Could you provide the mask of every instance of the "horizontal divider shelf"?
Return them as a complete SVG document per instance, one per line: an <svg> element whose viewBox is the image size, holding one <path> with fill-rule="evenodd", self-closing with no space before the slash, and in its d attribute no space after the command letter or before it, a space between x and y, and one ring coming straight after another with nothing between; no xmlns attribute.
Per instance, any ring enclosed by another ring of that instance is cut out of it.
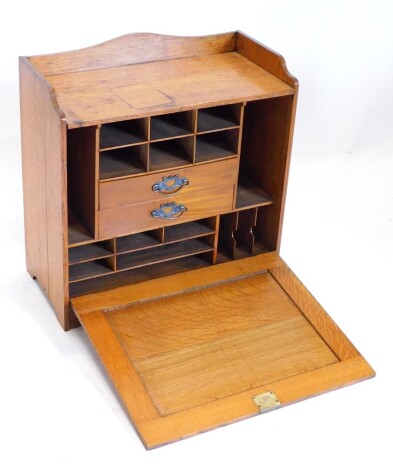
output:
<svg viewBox="0 0 393 470"><path fill-rule="evenodd" d="M112 267L107 263L108 258L103 259L72 265L69 268L69 282L71 283L86 279L104 275L110 274L114 272Z"/></svg>
<svg viewBox="0 0 393 470"><path fill-rule="evenodd" d="M202 162L207 162L213 160L237 155L239 132L238 128L237 129L214 132L206 134L198 135L196 139L195 162L197 163Z"/></svg>
<svg viewBox="0 0 393 470"><path fill-rule="evenodd" d="M198 110L197 121L197 131L198 133L215 131L235 127L240 125L240 118L241 104L236 104L232 105L217 106Z"/></svg>
<svg viewBox="0 0 393 470"><path fill-rule="evenodd" d="M180 112L155 116L151 116L150 135L150 139L151 141L171 138L186 135L193 134L193 111L186 111L184 112Z"/></svg>
<svg viewBox="0 0 393 470"><path fill-rule="evenodd" d="M168 170L230 157L234 157L238 155L242 108L242 103L231 105L218 106L211 108L189 111L178 112L105 124L99 128L99 180L104 181L112 179L136 176L149 172Z"/></svg>
<svg viewBox="0 0 393 470"><path fill-rule="evenodd" d="M113 249L111 249L109 242L98 242L69 248L69 265L76 264L106 257L113 256Z"/></svg>
<svg viewBox="0 0 393 470"><path fill-rule="evenodd" d="M94 293L130 284L133 284L184 272L191 270L210 266L211 262L205 259L203 254L176 259L135 269L116 272L109 276L97 277L70 284L69 288L71 297Z"/></svg>
<svg viewBox="0 0 393 470"><path fill-rule="evenodd" d="M239 209L258 206L269 205L273 203L273 198L262 189L254 184L252 182L241 176L240 176L238 184L236 202L235 209Z"/></svg>
<svg viewBox="0 0 393 470"><path fill-rule="evenodd" d="M146 173L147 169L147 157L148 147L146 143L141 145L138 145L100 152L99 157L99 177L101 181L104 180L118 177L129 176Z"/></svg>
<svg viewBox="0 0 393 470"><path fill-rule="evenodd" d="M122 237L116 238L116 250L117 254L121 254L141 250L148 249L161 244L161 238L163 237L158 238L157 233L158 231L162 232L162 229L158 229L134 234Z"/></svg>
<svg viewBox="0 0 393 470"><path fill-rule="evenodd" d="M128 269L132 269L148 265L159 263L173 259L180 258L215 250L214 248L204 241L200 239L191 239L171 244L154 247L148 250L139 251L117 256L117 271Z"/></svg>
<svg viewBox="0 0 393 470"><path fill-rule="evenodd" d="M157 142L152 142L150 145L149 160L149 171L165 170L166 169L180 167L178 166L191 165L193 162L193 146L194 137L184 137Z"/></svg>
<svg viewBox="0 0 393 470"><path fill-rule="evenodd" d="M170 243L182 240L199 237L207 235L211 235L215 233L215 230L206 225L203 221L194 221L165 227L164 236L164 243Z"/></svg>
<svg viewBox="0 0 393 470"><path fill-rule="evenodd" d="M85 225L80 222L75 215L71 210L69 210L68 217L68 245L71 246L75 244L82 243L90 243L94 241L94 237L88 230Z"/></svg>
<svg viewBox="0 0 393 470"><path fill-rule="evenodd" d="M136 119L106 124L103 124L100 129L100 133L99 146L100 150L104 150L109 149L138 144L147 141L147 125L148 120L144 118L140 119Z"/></svg>

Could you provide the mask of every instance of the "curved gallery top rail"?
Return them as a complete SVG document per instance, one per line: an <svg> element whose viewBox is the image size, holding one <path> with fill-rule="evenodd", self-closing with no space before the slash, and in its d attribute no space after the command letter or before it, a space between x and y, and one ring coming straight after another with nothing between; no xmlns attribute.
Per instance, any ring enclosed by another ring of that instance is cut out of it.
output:
<svg viewBox="0 0 393 470"><path fill-rule="evenodd" d="M222 34L199 37L178 37L143 33L129 34L100 44L75 51L23 58L47 84L52 95L52 100L59 115L63 115L69 128L85 126L183 110L220 104L269 98L293 94L297 88L297 81L287 70L284 58L240 32Z"/></svg>

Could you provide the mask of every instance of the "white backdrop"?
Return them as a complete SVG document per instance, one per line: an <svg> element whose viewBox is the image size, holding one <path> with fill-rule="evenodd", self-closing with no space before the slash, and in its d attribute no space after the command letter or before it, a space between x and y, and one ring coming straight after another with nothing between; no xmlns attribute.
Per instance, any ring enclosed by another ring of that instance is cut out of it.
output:
<svg viewBox="0 0 393 470"><path fill-rule="evenodd" d="M393 173L393 3L389 1L265 1L187 2L183 1L133 2L110 1L24 2L18 0L3 6L0 33L1 55L0 92L0 254L0 288L1 310L0 346L1 376L0 403L0 467L6 469L128 469L267 468L272 469L392 468L391 427L393 420L392 395ZM17 56L55 52L88 46L126 33L142 31L180 35L200 35L240 29L284 55L290 71L300 80L300 93L281 255L378 372L375 379L146 453L81 328L64 334L39 288L25 272L24 262Z"/></svg>

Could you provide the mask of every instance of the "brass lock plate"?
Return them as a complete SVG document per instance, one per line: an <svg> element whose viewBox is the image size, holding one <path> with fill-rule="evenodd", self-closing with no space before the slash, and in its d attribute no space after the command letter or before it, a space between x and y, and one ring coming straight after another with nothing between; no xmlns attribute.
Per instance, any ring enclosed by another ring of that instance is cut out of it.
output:
<svg viewBox="0 0 393 470"><path fill-rule="evenodd" d="M274 392L270 391L252 397L252 398L254 402L258 407L261 414L262 413L271 410L280 406L281 406L281 402L278 399Z"/></svg>

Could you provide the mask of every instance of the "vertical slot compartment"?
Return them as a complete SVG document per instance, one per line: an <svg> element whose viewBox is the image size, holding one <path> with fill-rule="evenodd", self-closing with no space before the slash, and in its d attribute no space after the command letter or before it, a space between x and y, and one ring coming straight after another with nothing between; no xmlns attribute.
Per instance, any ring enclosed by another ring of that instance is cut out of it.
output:
<svg viewBox="0 0 393 470"><path fill-rule="evenodd" d="M220 263L232 260L240 259L274 250L274 247L270 247L265 244L266 240L266 223L265 215L266 207L258 207L224 214L220 216L219 225L218 248L217 262Z"/></svg>
<svg viewBox="0 0 393 470"><path fill-rule="evenodd" d="M100 181L118 177L131 176L147 172L148 144L140 144L134 146L110 150L99 152L99 175Z"/></svg>
<svg viewBox="0 0 393 470"><path fill-rule="evenodd" d="M150 128L150 141L167 139L186 135L193 134L194 130L195 114L193 111L183 111L185 112L180 112L155 116L151 117Z"/></svg>
<svg viewBox="0 0 393 470"><path fill-rule="evenodd" d="M103 124L100 129L99 146L100 150L120 147L138 144L147 141L148 131L148 118L142 118L140 119L136 119L111 123Z"/></svg>
<svg viewBox="0 0 393 470"><path fill-rule="evenodd" d="M236 242L236 246L234 254L234 259L239 259L244 258L253 254L254 243L255 239L253 231L256 224L257 214L257 210L255 208L251 209L245 210L238 212L238 220L237 227L236 231L234 235Z"/></svg>
<svg viewBox="0 0 393 470"><path fill-rule="evenodd" d="M238 217L238 212L233 212L225 214L219 216L219 223L218 246L217 263L225 262L234 259L235 252L236 246L235 233L237 229Z"/></svg>
<svg viewBox="0 0 393 470"><path fill-rule="evenodd" d="M197 121L197 133L210 132L226 129L239 126L241 118L241 111L242 103L228 105L218 106L198 110Z"/></svg>
<svg viewBox="0 0 393 470"><path fill-rule="evenodd" d="M68 213L68 241L69 245L86 242L95 238L96 193L96 149L97 127L93 126L67 130L67 191Z"/></svg>
<svg viewBox="0 0 393 470"><path fill-rule="evenodd" d="M257 208L256 223L252 230L254 237L253 255L264 253L276 250L276 245L271 243L271 239L269 231L269 226L267 223L269 220L269 206L264 207Z"/></svg>

